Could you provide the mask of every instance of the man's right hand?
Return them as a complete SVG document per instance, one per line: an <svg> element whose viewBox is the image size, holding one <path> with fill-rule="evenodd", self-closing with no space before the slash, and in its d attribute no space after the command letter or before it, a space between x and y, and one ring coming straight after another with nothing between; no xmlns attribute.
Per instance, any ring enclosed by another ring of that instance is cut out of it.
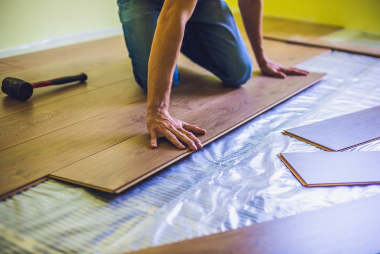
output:
<svg viewBox="0 0 380 254"><path fill-rule="evenodd" d="M151 136L151 140L150 144L152 148L157 148L157 139L161 137L165 137L166 138L179 149L185 149L184 143L188 146L193 150L195 150L204 148L201 142L194 134L204 135L207 131L194 125L188 124L175 118L170 115L168 111L164 110L161 110L154 113L148 113L146 121L148 130Z"/></svg>

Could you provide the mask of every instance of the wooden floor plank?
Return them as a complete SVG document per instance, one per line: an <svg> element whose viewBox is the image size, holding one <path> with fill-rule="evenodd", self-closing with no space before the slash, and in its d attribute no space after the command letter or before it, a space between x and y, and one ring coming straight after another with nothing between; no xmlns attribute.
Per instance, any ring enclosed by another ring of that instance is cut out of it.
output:
<svg viewBox="0 0 380 254"><path fill-rule="evenodd" d="M126 186L137 179L142 180L153 171L157 171L157 168L162 169L162 165L166 166L168 161L172 163L190 152L187 150L178 150L166 141L161 142L158 149L151 149L149 145L149 133L143 133L112 147L55 172L51 176L55 178L61 179L110 192L119 192ZM202 142L207 143L220 135L220 134L237 126L258 113L260 113L277 103L319 80L324 74L312 73L305 77L289 77L283 80L258 76L253 79L245 86L195 109L186 114L181 116L182 120L195 124L207 130L207 134L199 137Z"/></svg>
<svg viewBox="0 0 380 254"><path fill-rule="evenodd" d="M75 75L84 72L89 76L88 84L90 85L95 78L99 78L99 74L102 74L103 79L95 82L93 86L101 86L101 84L108 84L133 77L132 76L130 62L127 56L121 56L118 54L110 54L104 53L100 55L85 59L77 58L78 59L64 61L53 63L47 66L40 66L8 73L4 75L0 75L0 81L9 76L12 77L19 78L28 82L35 82L64 76ZM34 95L26 102L18 102L8 97L4 94L1 95L2 102L0 105L0 118L8 116L18 112L25 107L29 109L31 104L37 104L31 108L46 104L67 97L65 94L60 94L67 90L62 87L71 87L67 85L61 86L43 87L34 90ZM76 92L81 94L84 90L82 89L68 89L68 96L72 96ZM119 70L125 66L125 73ZM111 69L116 71L109 73L106 72ZM117 72L118 76L114 76Z"/></svg>
<svg viewBox="0 0 380 254"><path fill-rule="evenodd" d="M1 59L1 62L17 66L23 68L30 68L39 66L54 63L61 61L66 61L71 59L80 58L85 59L104 52L111 54L117 53L123 55L128 55L125 45L123 36L116 36L113 37L97 40L61 47L40 51L21 55L4 58Z"/></svg>
<svg viewBox="0 0 380 254"><path fill-rule="evenodd" d="M35 82L59 77L78 74L93 69L104 67L129 61L128 56L129 55L117 53L99 52L98 54L94 54L86 58L78 57L62 61L54 62L48 65L37 66L0 75L0 81L7 77L13 77L22 79L28 82Z"/></svg>
<svg viewBox="0 0 380 254"><path fill-rule="evenodd" d="M306 45L328 49L332 49L376 57L380 57L380 49L378 48L355 44L347 42L337 42L319 38L342 29L342 27L312 23L310 22L300 21L271 17L263 17L263 35L265 39L269 39L299 44L300 45ZM244 25L241 18L241 15L238 13L234 15L240 30L244 30Z"/></svg>
<svg viewBox="0 0 380 254"><path fill-rule="evenodd" d="M126 106L111 110L97 116L47 134L20 145L12 147L0 152L1 159L0 164L0 195L5 196L10 193L31 181L45 176L57 170L96 153L135 136L146 132L145 116L146 112L146 99L129 104ZM189 110L175 107L171 104L171 111L174 116L178 116L183 114Z"/></svg>
<svg viewBox="0 0 380 254"><path fill-rule="evenodd" d="M263 33L265 37L273 37L286 39L287 38L294 35L300 35L308 37L319 37L342 29L342 27L329 25L318 24L309 22L292 20L280 18L264 16L263 21Z"/></svg>
<svg viewBox="0 0 380 254"><path fill-rule="evenodd" d="M200 254L207 253L220 254L224 253L235 254L249 254L253 253L270 254L285 253L283 254L306 253L317 254L338 253L354 254L359 253L380 253L380 241L378 241L380 222L380 218L378 215L380 212L380 195L376 195L371 197L363 198L359 200L349 202L300 214L253 225L225 232L183 241L175 243L133 252L130 254L164 254L168 253L189 254Z"/></svg>
<svg viewBox="0 0 380 254"><path fill-rule="evenodd" d="M0 132L0 151L24 142L68 126L75 123L123 106L142 99L146 97L145 93L138 87L132 79L130 79L106 87L93 90L86 93L75 96L49 104L44 107L40 107L30 110L23 111L19 113L2 119L0 123L0 128L2 128L2 132Z"/></svg>
<svg viewBox="0 0 380 254"><path fill-rule="evenodd" d="M316 38L297 35L294 35L285 39L274 37L267 37L269 38L298 44L303 45L309 45L322 48L333 49L352 53L370 56L380 58L380 48L372 47L345 42L331 41Z"/></svg>
<svg viewBox="0 0 380 254"><path fill-rule="evenodd" d="M20 70L23 69L17 66L11 65L6 63L0 62L0 74L3 74L8 73L14 71Z"/></svg>

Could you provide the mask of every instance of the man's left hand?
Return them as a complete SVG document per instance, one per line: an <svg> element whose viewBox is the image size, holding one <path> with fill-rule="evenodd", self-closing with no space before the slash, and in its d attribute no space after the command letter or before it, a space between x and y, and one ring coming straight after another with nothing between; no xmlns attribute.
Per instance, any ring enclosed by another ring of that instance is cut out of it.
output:
<svg viewBox="0 0 380 254"><path fill-rule="evenodd" d="M264 75L266 75L280 78L284 78L288 75L294 75L303 76L308 75L309 71L302 70L292 67L284 67L271 61L265 61L267 62L259 67Z"/></svg>

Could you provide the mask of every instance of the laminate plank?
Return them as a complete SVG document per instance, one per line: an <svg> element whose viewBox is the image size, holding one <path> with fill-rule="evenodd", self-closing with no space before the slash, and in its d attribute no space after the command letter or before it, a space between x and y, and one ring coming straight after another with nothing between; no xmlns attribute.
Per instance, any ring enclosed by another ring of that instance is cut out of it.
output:
<svg viewBox="0 0 380 254"><path fill-rule="evenodd" d="M359 185L380 184L380 173L379 169L380 161L380 152L375 151L367 152L360 151L362 152L352 152L332 153L324 152L302 153L281 153L278 156L302 185L308 187L338 186Z"/></svg>
<svg viewBox="0 0 380 254"><path fill-rule="evenodd" d="M335 253L344 253L348 254L365 253L380 253L380 241L378 241L380 222L380 218L378 215L380 212L380 194L375 196L364 198L357 200L295 215L224 232L165 245L129 253L138 254L163 254L170 253L187 254L210 253L249 254L253 253L272 254L282 253L286 254L303 253L316 253L320 254Z"/></svg>
<svg viewBox="0 0 380 254"><path fill-rule="evenodd" d="M0 107L0 119L4 119L5 122L6 117L20 112L26 110L30 110L50 103L56 101L66 98L92 90L97 89L97 87L89 85L86 83L74 83L66 85L58 86L53 86L47 87L34 91L33 96L27 101L19 101L14 99L10 97L5 94L0 94L0 98L1 102Z"/></svg>
<svg viewBox="0 0 380 254"><path fill-rule="evenodd" d="M302 36L298 35L294 35L285 39L274 37L276 36L265 36L268 38L277 39L283 41L294 43L302 45L309 45L317 47L324 48L333 49L348 52L358 54L370 56L380 58L380 49L378 48L355 44L347 42L330 41L317 38Z"/></svg>
<svg viewBox="0 0 380 254"><path fill-rule="evenodd" d="M293 137L310 144L318 147L327 151L344 151L363 144L376 140L380 138L380 106L375 107L340 116L332 118L322 121L285 130L283 134Z"/></svg>
<svg viewBox="0 0 380 254"><path fill-rule="evenodd" d="M128 55L126 54L103 52L97 53L85 58L79 57L62 61L57 61L47 65L32 67L25 69L12 72L0 75L0 81L8 77L13 77L22 79L28 82L35 82L64 76L78 74L93 69L104 67L115 64L119 64L125 62L129 62Z"/></svg>
<svg viewBox="0 0 380 254"><path fill-rule="evenodd" d="M3 74L18 70L19 70L23 69L17 66L11 65L6 63L0 62L0 74Z"/></svg>
<svg viewBox="0 0 380 254"><path fill-rule="evenodd" d="M311 23L310 22L296 21L286 19L270 17L263 17L263 35L265 39L269 39L299 44L300 45L308 45L322 48L339 50L352 53L366 55L374 57L380 57L380 49L378 48L355 44L347 42L337 42L325 40L320 38L321 37L331 33L343 29L341 27ZM244 25L239 14L234 15L240 29L243 29Z"/></svg>
<svg viewBox="0 0 380 254"><path fill-rule="evenodd" d="M291 20L287 19L272 17L264 16L263 21L263 33L265 37L272 38L272 37L279 38L287 39L291 36L297 35L301 35L307 37L319 37L342 29L342 27L336 26L319 24L308 22Z"/></svg>
<svg viewBox="0 0 380 254"><path fill-rule="evenodd" d="M23 111L19 113L2 119L0 123L1 132L0 133L0 151L35 138L84 120L106 112L116 108L124 106L133 102L138 101L146 97L145 93L135 84L134 80L130 79L111 85L97 89L62 100L51 103L45 106Z"/></svg>
<svg viewBox="0 0 380 254"><path fill-rule="evenodd" d="M110 54L115 54L128 55L125 45L123 36L117 36L113 37L102 39L66 46L31 53L15 56L0 59L2 62L20 67L24 69L44 65L46 65L60 61L66 61L71 59L92 57L92 56L106 52Z"/></svg>
<svg viewBox="0 0 380 254"><path fill-rule="evenodd" d="M187 150L178 150L166 140L161 141L158 149L151 149L149 145L149 133L144 133L120 143L85 159L54 172L51 177L110 192L119 192L144 178L183 157L191 152ZM289 77L284 80L257 76L246 85L197 108L181 116L182 120L193 123L207 130L206 136L198 136L202 142L206 144L266 110L320 80L324 74L312 73L305 77Z"/></svg>
<svg viewBox="0 0 380 254"><path fill-rule="evenodd" d="M0 169L0 195L5 196L34 180L46 176L53 171L75 162L136 135L145 127L144 119L140 118L144 113L146 106L143 101L111 111L99 115L86 121L80 122L32 140L21 145L15 146L0 152Z"/></svg>
<svg viewBox="0 0 380 254"><path fill-rule="evenodd" d="M61 168L105 149L142 133L146 131L145 117L146 113L146 100L145 99L111 110L92 118L73 124L69 126L31 140L20 145L9 148L0 152L1 159L0 164L0 197L5 198L31 186L32 182L39 183L38 179L44 178L49 174ZM188 111L171 105L171 111L174 116L180 116Z"/></svg>

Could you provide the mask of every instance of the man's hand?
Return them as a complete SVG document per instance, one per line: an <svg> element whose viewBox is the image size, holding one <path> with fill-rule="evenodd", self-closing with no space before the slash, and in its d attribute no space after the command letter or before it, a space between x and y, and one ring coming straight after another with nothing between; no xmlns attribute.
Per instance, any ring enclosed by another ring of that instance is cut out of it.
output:
<svg viewBox="0 0 380 254"><path fill-rule="evenodd" d="M288 75L295 75L304 76L308 74L308 71L302 70L292 67L284 67L271 61L267 60L265 63L260 65L260 68L263 74L270 76L281 78L285 78Z"/></svg>
<svg viewBox="0 0 380 254"><path fill-rule="evenodd" d="M156 113L147 115L147 124L148 130L151 136L151 140L150 144L152 148L157 148L157 139L160 137L164 137L166 138L179 149L185 149L183 143L189 146L191 150L195 150L204 148L201 142L194 134L204 135L206 132L205 130L193 125L188 124L173 117L166 110L162 110Z"/></svg>
<svg viewBox="0 0 380 254"><path fill-rule="evenodd" d="M284 78L288 75L307 75L309 72L302 70L290 67L284 67L275 63L271 61L265 56L263 44L262 25L262 13L263 5L262 0L240 0L238 1L241 13L245 28L257 61L263 74L280 78Z"/></svg>

